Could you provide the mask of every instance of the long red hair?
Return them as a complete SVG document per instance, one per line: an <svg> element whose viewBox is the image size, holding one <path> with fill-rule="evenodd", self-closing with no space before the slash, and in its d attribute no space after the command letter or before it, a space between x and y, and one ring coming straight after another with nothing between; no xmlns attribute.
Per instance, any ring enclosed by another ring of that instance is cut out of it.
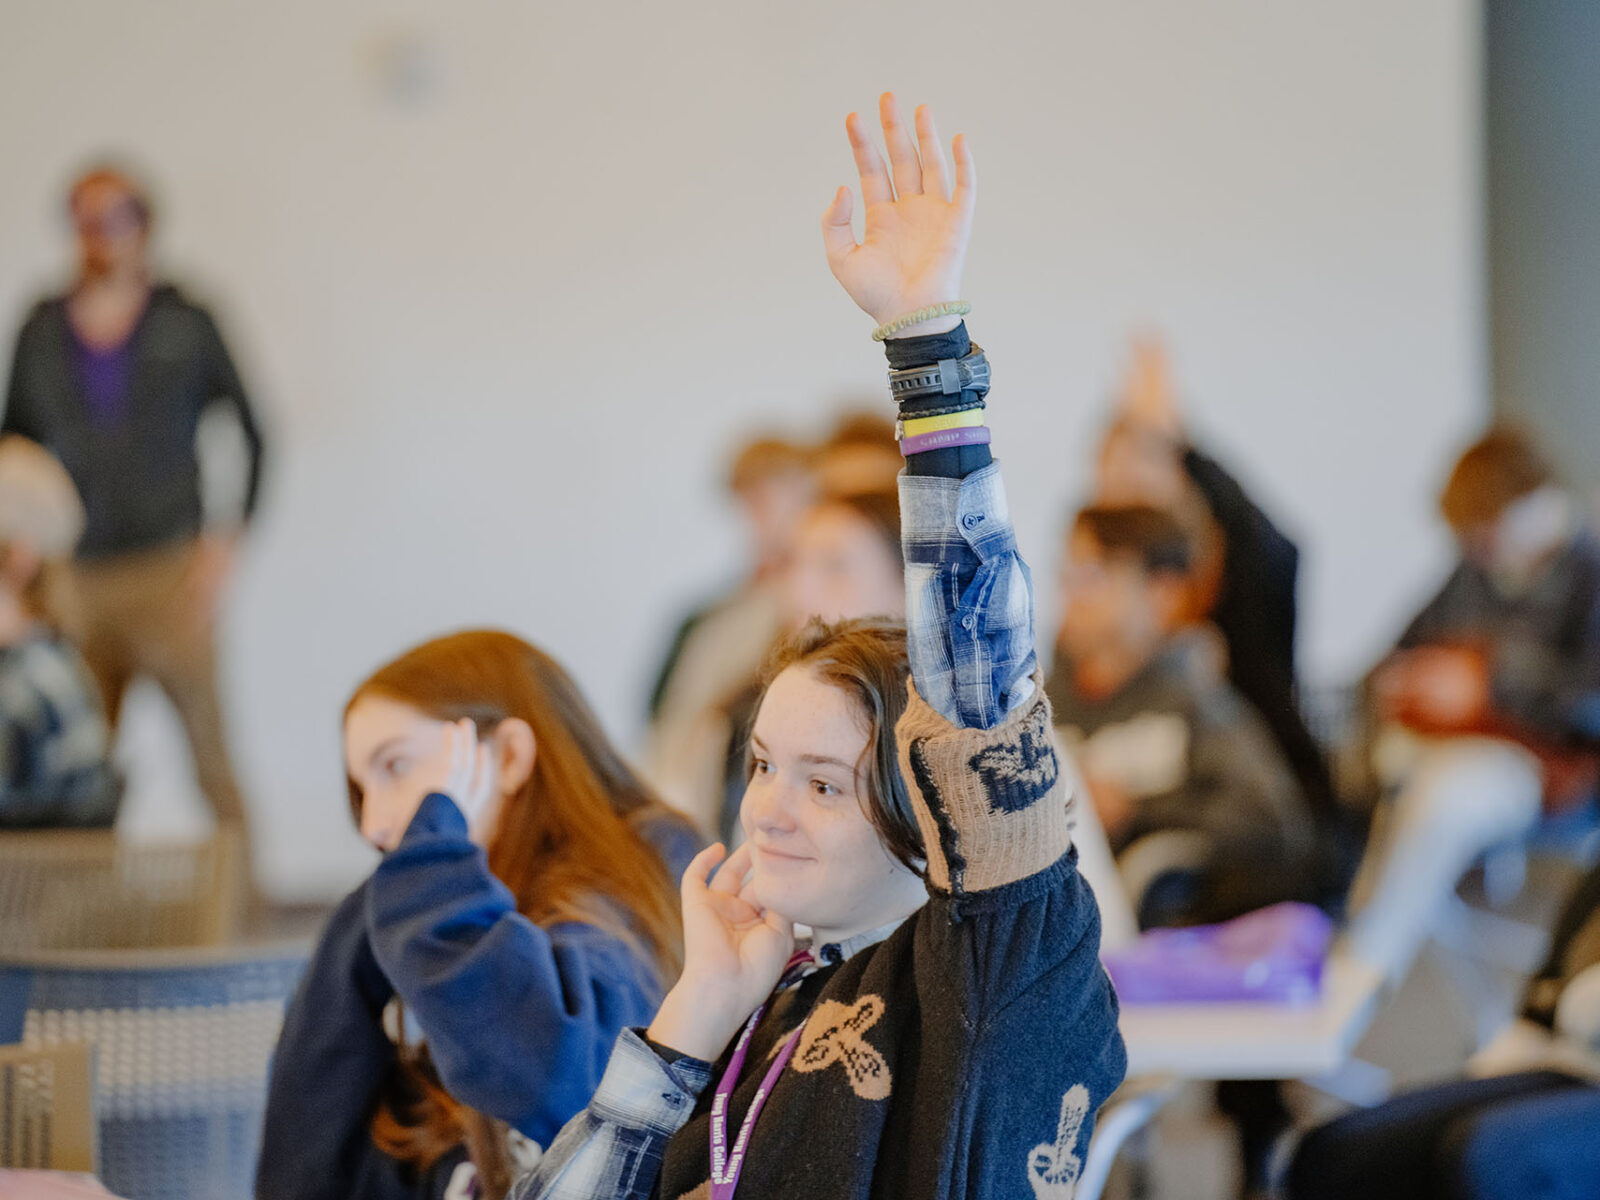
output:
<svg viewBox="0 0 1600 1200"><path fill-rule="evenodd" d="M529 779L516 795L507 797L488 850L489 867L514 895L519 911L539 926L575 920L599 926L634 944L666 986L682 966L681 917L675 883L660 856L640 832L640 823L668 811L615 750L571 677L548 655L513 635L495 631L467 631L423 643L378 670L355 690L344 713L364 697L381 695L441 721L471 719L484 737L506 719L524 720L532 729L537 750ZM380 1098L371 1128L376 1143L391 1156L425 1170L453 1147L466 1143L488 1196L503 1195L510 1181L504 1126L454 1100L442 1086L422 1047L403 1048L399 1068ZM362 794L352 779L349 785L351 808L359 823Z"/></svg>

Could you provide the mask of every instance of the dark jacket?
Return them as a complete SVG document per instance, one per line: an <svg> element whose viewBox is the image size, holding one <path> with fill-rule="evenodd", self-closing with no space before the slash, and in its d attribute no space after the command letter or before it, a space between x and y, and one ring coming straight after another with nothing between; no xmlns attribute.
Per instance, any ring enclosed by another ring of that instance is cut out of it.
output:
<svg viewBox="0 0 1600 1200"><path fill-rule="evenodd" d="M1220 588L1209 618L1227 642L1229 681L1260 714L1290 765L1311 808L1325 824L1333 821L1336 805L1327 765L1300 712L1296 688L1296 659L1298 548L1270 519L1219 462L1191 446L1184 452L1183 465L1222 533L1224 546Z"/></svg>
<svg viewBox="0 0 1600 1200"><path fill-rule="evenodd" d="M1185 920L1217 921L1281 900L1315 898L1307 877L1316 856L1315 825L1293 774L1258 713L1219 674L1200 633L1180 635L1111 697L1087 699L1073 685L1070 664L1058 662L1048 685L1058 724L1087 774L1108 776L1132 796L1135 812L1127 827L1111 832L1111 847L1118 854L1142 837L1167 830L1202 834L1208 846L1208 875Z"/></svg>
<svg viewBox="0 0 1600 1200"><path fill-rule="evenodd" d="M1464 559L1400 637L1400 650L1436 643L1471 645L1483 650L1488 662L1491 704L1496 715L1516 723L1528 736L1553 744L1600 749L1600 541L1590 532L1577 534L1557 553L1530 588L1516 595L1502 592L1484 569Z"/></svg>
<svg viewBox="0 0 1600 1200"><path fill-rule="evenodd" d="M21 434L48 448L63 462L83 498L88 522L77 552L84 558L104 557L162 545L200 532L203 517L196 440L201 415L215 402L233 404L250 451L250 475L246 496L246 517L253 513L259 489L263 452L262 437L240 378L211 316L170 285L157 286L131 336L133 357L126 414L108 425L92 420L74 364L73 338L64 297L41 302L31 311L18 336L0 432Z"/></svg>
<svg viewBox="0 0 1600 1200"><path fill-rule="evenodd" d="M446 1155L422 1178L376 1148L369 1129L380 1091L397 1064L397 1050L384 1028L384 1009L396 995L403 999L410 1037L419 1026L438 1074L453 1098L506 1123L541 1147L589 1100L621 1028L650 1021L662 995L652 968L629 943L585 923L538 927L517 912L510 892L489 872L484 852L467 839L467 823L452 800L438 795L426 798L398 848L335 910L286 1017L271 1073L256 1191L260 1200L410 1200L441 1197L466 1156L461 1148ZM643 828L677 880L699 844L685 822L666 815Z"/></svg>

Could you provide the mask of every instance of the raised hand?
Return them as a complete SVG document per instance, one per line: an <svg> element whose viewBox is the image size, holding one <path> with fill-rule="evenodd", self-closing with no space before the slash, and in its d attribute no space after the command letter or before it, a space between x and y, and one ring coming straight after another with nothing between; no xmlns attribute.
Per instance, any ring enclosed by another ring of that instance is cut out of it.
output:
<svg viewBox="0 0 1600 1200"><path fill-rule="evenodd" d="M880 99L879 116L892 171L866 133L860 114L850 113L845 124L858 170L865 211L865 237L857 244L852 227L854 198L849 188L841 186L822 218L824 243L831 271L858 305L879 323L892 321L924 307L958 300L976 197L975 167L963 135L953 139L954 183L953 193L932 111L922 105L915 112L915 136L903 123L895 96L886 92ZM901 337L940 332L955 327L959 318L946 317L904 330Z"/></svg>
<svg viewBox="0 0 1600 1200"><path fill-rule="evenodd" d="M1165 344L1159 336L1151 333L1144 333L1133 338L1129 368L1120 403L1120 415L1149 430L1178 440L1182 434L1182 421L1179 413L1169 357Z"/></svg>
<svg viewBox="0 0 1600 1200"><path fill-rule="evenodd" d="M667 997L649 1031L652 1040L710 1062L719 1056L747 1017L766 999L780 978L794 945L792 924L780 915L760 907L749 894L750 850L743 846L724 862L725 850L719 843L699 853L686 870L682 884L686 960L681 977ZM722 863L714 878L709 876Z"/></svg>

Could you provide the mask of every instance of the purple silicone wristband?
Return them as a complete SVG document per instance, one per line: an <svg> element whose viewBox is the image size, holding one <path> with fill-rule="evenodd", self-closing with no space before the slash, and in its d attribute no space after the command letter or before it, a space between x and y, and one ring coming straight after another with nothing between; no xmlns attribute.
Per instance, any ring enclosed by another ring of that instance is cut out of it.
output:
<svg viewBox="0 0 1600 1200"><path fill-rule="evenodd" d="M989 444L991 440L991 432L987 425L934 432L902 438L899 443L902 454L907 457L916 454L940 449Z"/></svg>

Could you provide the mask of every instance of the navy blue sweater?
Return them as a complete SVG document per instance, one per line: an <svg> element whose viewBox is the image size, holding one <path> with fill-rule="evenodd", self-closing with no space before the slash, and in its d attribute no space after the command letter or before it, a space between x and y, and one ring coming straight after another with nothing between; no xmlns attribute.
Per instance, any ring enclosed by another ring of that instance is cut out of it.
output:
<svg viewBox="0 0 1600 1200"><path fill-rule="evenodd" d="M450 1153L422 1177L376 1148L369 1130L381 1086L397 1060L396 1048L382 1027L384 1008L397 993L422 1032L442 1082L457 1100L507 1123L542 1147L590 1099L621 1028L649 1023L662 996L651 965L624 941L585 923L538 927L517 912L511 893L488 869L485 853L468 839L467 824L453 800L434 794L425 799L399 846L341 903L330 920L286 1019L273 1063L256 1191L259 1200L403 1200L442 1196L465 1151ZM687 824L665 814L642 828L677 879L699 846Z"/></svg>

